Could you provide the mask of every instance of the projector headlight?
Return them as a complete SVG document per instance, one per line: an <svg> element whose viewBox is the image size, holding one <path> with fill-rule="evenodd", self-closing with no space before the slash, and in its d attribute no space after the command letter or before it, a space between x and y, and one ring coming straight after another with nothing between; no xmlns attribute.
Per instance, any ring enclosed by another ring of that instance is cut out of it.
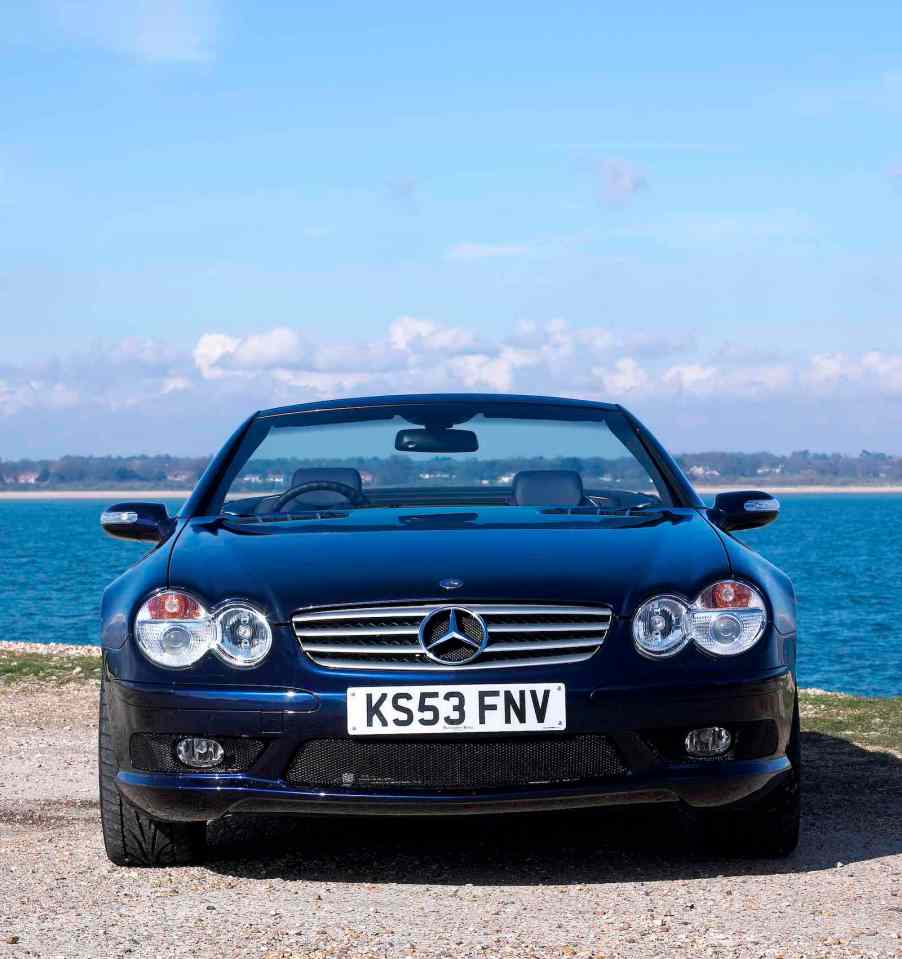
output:
<svg viewBox="0 0 902 959"><path fill-rule="evenodd" d="M183 668L194 664L213 646L216 636L213 620L205 608L195 598L184 592L173 590L165 590L150 597L139 610L135 622L135 634L139 648L155 664L171 668Z"/></svg>
<svg viewBox="0 0 902 959"><path fill-rule="evenodd" d="M266 617L250 605L238 602L230 602L216 612L214 618L216 637L214 652L229 665L240 668L252 667L260 663L267 656L272 644L272 632Z"/></svg>
<svg viewBox="0 0 902 959"><path fill-rule="evenodd" d="M765 629L767 616L763 598L756 590L746 584L731 580L715 583L705 590L692 605L690 614L692 639L703 650L719 656L730 656L745 652L759 640Z"/></svg>
<svg viewBox="0 0 902 959"><path fill-rule="evenodd" d="M651 658L667 658L681 651L691 641L701 649L716 656L733 656L750 649L762 636L767 622L765 602L759 592L746 584L731 579L712 584L691 605L676 595L661 595L649 599L638 608L632 623L634 643L641 654Z"/></svg>
<svg viewBox="0 0 902 959"><path fill-rule="evenodd" d="M664 658L675 655L689 642L690 636L687 630L688 604L677 596L663 595L652 598L639 607L633 619L633 636L636 647L644 655L654 658Z"/></svg>

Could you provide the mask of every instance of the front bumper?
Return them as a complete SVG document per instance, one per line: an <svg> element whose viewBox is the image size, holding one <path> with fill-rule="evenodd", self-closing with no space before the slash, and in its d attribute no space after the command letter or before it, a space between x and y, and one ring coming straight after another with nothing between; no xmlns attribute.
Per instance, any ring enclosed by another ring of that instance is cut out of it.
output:
<svg viewBox="0 0 902 959"><path fill-rule="evenodd" d="M116 785L126 799L155 818L175 820L212 820L229 813L294 813L424 815L471 814L560 809L625 804L680 802L697 807L715 807L755 800L779 783L791 770L785 752L791 729L795 684L790 670L781 667L745 681L695 686L568 688L568 733L604 734L617 748L629 772L592 783L455 791L341 788L317 789L292 787L284 777L298 748L308 739L347 739L345 692L315 693L299 690L171 687L123 682L108 676L106 686L119 772ZM249 771L239 773L149 772L131 767L129 744L134 733L250 737L267 743ZM764 730L751 756L695 761L676 755L666 744L678 741L682 729L711 724Z"/></svg>

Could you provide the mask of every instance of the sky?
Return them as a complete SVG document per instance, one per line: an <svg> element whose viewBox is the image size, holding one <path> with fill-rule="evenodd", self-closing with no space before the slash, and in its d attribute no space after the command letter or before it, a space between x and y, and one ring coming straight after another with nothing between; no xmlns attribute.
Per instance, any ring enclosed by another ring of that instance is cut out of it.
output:
<svg viewBox="0 0 902 959"><path fill-rule="evenodd" d="M444 390L542 393L621 401L674 450L902 451L902 9L898 3L618 4L592 2L300 3L278 0L3 0L0 11L0 459L73 453L211 453L247 414L258 408L336 396Z"/></svg>

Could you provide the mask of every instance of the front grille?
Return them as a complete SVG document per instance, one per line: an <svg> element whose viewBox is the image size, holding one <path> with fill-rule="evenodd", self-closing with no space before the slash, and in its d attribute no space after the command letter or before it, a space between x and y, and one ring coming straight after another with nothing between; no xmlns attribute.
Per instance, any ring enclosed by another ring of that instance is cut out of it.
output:
<svg viewBox="0 0 902 959"><path fill-rule="evenodd" d="M564 737L496 740L372 742L346 739L310 740L298 751L285 777L290 785L321 788L459 790L550 784L570 784L596 781L624 775L628 772L615 748L607 738L595 734Z"/></svg>
<svg viewBox="0 0 902 959"><path fill-rule="evenodd" d="M453 603L320 610L294 614L292 623L302 649L315 663L332 668L402 670L459 670L497 668L521 665L550 665L579 662L591 657L601 646L611 623L611 610L603 607L497 604L462 604L458 607L481 616L487 627L488 642L483 652L472 662L459 665L437 663L427 657L419 641L419 626L426 616Z"/></svg>
<svg viewBox="0 0 902 959"><path fill-rule="evenodd" d="M133 768L146 771L176 773L206 773L239 772L248 770L260 756L265 745L261 740L239 737L216 737L216 741L222 745L224 752L223 761L216 766L204 769L197 769L186 766L177 759L175 751L176 744L183 736L175 735L144 733L136 733L130 739L130 755Z"/></svg>

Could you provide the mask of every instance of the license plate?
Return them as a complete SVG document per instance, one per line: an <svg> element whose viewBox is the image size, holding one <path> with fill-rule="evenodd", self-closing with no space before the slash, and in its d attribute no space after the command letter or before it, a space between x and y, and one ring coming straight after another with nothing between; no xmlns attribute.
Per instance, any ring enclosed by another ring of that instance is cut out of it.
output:
<svg viewBox="0 0 902 959"><path fill-rule="evenodd" d="M523 732L547 730L562 730L566 728L566 693L564 684L542 684L450 685L352 687L347 689L347 729L351 735L432 734L487 732Z"/></svg>

